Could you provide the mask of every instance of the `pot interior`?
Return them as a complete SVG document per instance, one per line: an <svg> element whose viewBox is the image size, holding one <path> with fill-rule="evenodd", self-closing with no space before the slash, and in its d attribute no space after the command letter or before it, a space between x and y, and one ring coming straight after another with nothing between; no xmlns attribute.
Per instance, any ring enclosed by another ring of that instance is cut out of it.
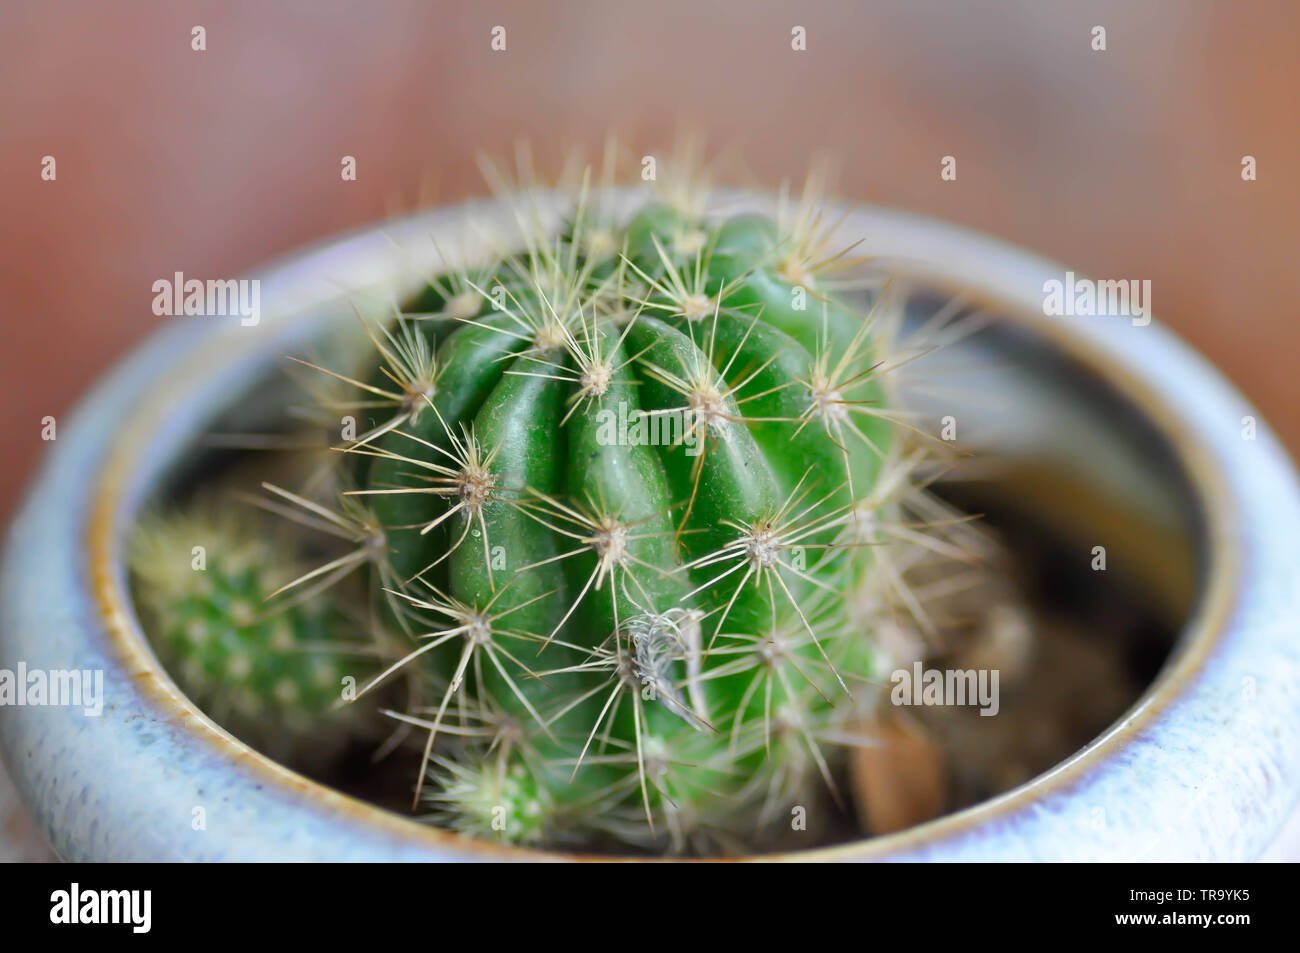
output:
<svg viewBox="0 0 1300 953"><path fill-rule="evenodd" d="M956 415L968 456L957 462L935 490L965 513L976 514L1001 543L1002 572L1032 616L1033 644L1014 672L1003 671L999 716L986 719L970 708L925 709L919 713L946 753L950 765L946 809L962 808L1031 781L1092 741L1130 710L1159 676L1193 614L1207 567L1207 533L1201 505L1176 451L1156 425L1113 382L1036 331L1034 323L991 309L968 307L958 314L974 328L969 335L922 358L907 369L903 402L935 429L946 415ZM909 302L909 323L917 327L952 299L939 291L922 289Z"/></svg>

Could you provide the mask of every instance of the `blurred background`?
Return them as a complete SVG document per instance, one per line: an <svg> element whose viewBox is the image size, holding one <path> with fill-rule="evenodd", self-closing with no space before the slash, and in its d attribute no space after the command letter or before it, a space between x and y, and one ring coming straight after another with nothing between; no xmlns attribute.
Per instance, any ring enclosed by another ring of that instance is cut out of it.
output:
<svg viewBox="0 0 1300 953"><path fill-rule="evenodd" d="M1300 3L1162 0L1133 3L951 2L564 2L160 2L119 3L6 0L0 7L0 382L0 519L8 516L41 451L40 419L66 412L95 378L162 320L151 313L152 281L177 271L204 277L232 276L314 239L424 203L483 192L476 153L506 154L520 136L551 152L575 142L594 148L616 127L639 149L668 141L682 122L702 130L762 183L802 175L813 153L838 157L843 195L927 213L988 232L1100 277L1151 279L1155 314L1223 368L1295 450L1300 447L1298 220L1300 211ZM343 155L357 156L357 182L339 178ZM1258 181L1241 180L1242 156L1257 157ZM944 155L958 159L956 182L939 178ZM506 27L507 51L491 51L491 29ZM41 181L41 160L56 157L57 180ZM807 50L791 50L792 27L806 28ZM1092 51L1093 26L1106 28L1106 51ZM190 49L195 25L206 30L206 51Z"/></svg>

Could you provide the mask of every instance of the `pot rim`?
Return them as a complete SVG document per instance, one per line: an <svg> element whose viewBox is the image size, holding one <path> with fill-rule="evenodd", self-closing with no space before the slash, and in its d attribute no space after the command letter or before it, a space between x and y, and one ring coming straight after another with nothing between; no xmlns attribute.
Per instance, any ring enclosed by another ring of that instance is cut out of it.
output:
<svg viewBox="0 0 1300 953"><path fill-rule="evenodd" d="M1256 856L1293 808L1300 788L1300 662L1285 623L1300 612L1300 491L1288 457L1261 421L1249 460L1242 460L1241 417L1257 415L1208 363L1155 323L1140 328L1120 318L1053 319L1042 316L1043 281L1067 269L978 233L903 212L859 206L844 211L839 229L922 279L955 287L1024 326L1113 387L1149 419L1175 453L1196 495L1205 526L1208 560L1199 602L1164 670L1122 718L1069 759L1010 792L897 833L821 848L744 858L765 860L958 859L1109 859L1133 857L1131 837L1150 833L1153 850L1223 859ZM135 618L120 555L124 526L159 473L167 435L192 433L215 394L302 343L320 326L316 312L340 292L321 275L347 274L350 288L392 284L433 272L428 235L462 238L470 218L499 219L504 206L497 200L437 209L316 245L262 272L263 301L285 302L257 329L237 328L210 318L181 323L150 339L90 394L33 485L8 540L0 586L0 660L32 648L31 633L64 626L64 656L80 659L79 645L94 644L122 693L100 721L118 726L139 718L156 739L144 748L116 733L116 752L161 784L146 800L155 806L202 799L205 783L242 800L241 822L252 826L236 843L206 844L181 856L246 858L277 844L291 857L357 859L646 860L511 847L470 839L362 802L281 766L226 733L183 696L156 660ZM55 847L64 857L171 856L178 849L160 836L126 847L76 838L89 821L49 797L60 767L57 755L34 761L21 750L37 716L81 717L73 710L12 708L0 711L0 739L20 790ZM40 574L79 609L74 620L22 596ZM80 755L105 733L69 723L53 728L63 757ZM101 820L124 818L132 795L119 787L95 803ZM1229 764L1235 732L1252 729L1255 743L1266 742L1264 726L1275 735L1252 763L1247 750ZM1255 678L1254 721L1233 698L1234 679ZM769 200L744 193L721 193L724 206L766 207ZM56 499L73 475L95 474L77 499ZM1199 798L1178 824L1162 816L1197 788ZM1096 825L1097 805L1117 809L1118 817ZM195 769L158 773L159 762ZM1228 830L1208 831L1203 817Z"/></svg>

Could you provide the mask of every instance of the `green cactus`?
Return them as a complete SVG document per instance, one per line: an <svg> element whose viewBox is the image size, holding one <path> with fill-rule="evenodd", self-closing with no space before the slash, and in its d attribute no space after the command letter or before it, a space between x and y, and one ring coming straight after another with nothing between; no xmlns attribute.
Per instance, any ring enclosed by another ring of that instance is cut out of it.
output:
<svg viewBox="0 0 1300 953"><path fill-rule="evenodd" d="M609 255L610 216L583 199L557 237L526 234L524 255L504 255L492 272L434 282L416 305L422 320L403 315L371 334L379 356L363 387L393 410L346 450L358 485L347 498L365 501L387 537L379 561L390 619L417 638L407 661L425 673L430 704L409 718L424 729L433 770L418 786L450 827L521 843L622 841L675 848L753 838L761 821L834 778L828 749L850 733L878 667L871 635L852 623L845 593L862 586L872 568L870 493L894 442L878 371L880 358L871 317L851 310L824 284L820 225L801 211L790 228L754 215L713 222L671 205L652 202L623 226L620 255ZM479 292L478 309L466 307L465 287Z"/></svg>
<svg viewBox="0 0 1300 953"><path fill-rule="evenodd" d="M136 602L160 659L190 699L232 733L282 759L303 766L327 760L360 724L363 708L340 707L339 702L375 673L369 644L342 638L349 628L342 608L330 597L305 601L267 601L281 585L296 575L291 568L297 557L286 540L261 534L245 520L220 512L214 501L204 498L186 508L145 518L131 539L129 561L135 582Z"/></svg>

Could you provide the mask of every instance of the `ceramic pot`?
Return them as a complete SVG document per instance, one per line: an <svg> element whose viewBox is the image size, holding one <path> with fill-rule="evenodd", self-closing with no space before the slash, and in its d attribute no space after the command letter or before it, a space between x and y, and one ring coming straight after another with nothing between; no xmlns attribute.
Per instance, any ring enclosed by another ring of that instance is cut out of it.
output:
<svg viewBox="0 0 1300 953"><path fill-rule="evenodd" d="M1161 593L1178 625L1178 639L1160 673L1126 714L1083 749L1027 784L973 807L899 833L791 856L832 860L1251 859L1288 851L1288 824L1300 795L1300 487L1288 457L1250 406L1214 369L1166 330L1126 318L1045 316L1044 282L1062 279L1067 269L960 228L894 211L857 207L839 227L863 252L895 261L918 281L967 294L994 317L990 329L955 345L952 352L989 365L983 387L1003 397L1004 417L972 416L972 442L1087 493L1045 492L1024 504L1087 542L1111 542L1118 567ZM0 670L103 672L103 713L89 717L79 707L0 706L0 748L19 795L56 853L68 860L486 860L565 857L471 841L361 802L289 771L231 737L195 708L159 665L142 634L128 592L122 545L137 512L166 485L189 478L182 465L190 441L218 421L253 425L275 406L263 397L285 354L298 353L351 313L348 296L389 300L415 290L437 266L436 247L463 247L506 219L498 203L484 202L425 213L328 242L259 272L262 313L256 327L232 318L175 318L99 383L64 422L8 533L0 579ZM765 204L761 198L727 194L728 208ZM195 808L206 814L205 830L194 830Z"/></svg>

